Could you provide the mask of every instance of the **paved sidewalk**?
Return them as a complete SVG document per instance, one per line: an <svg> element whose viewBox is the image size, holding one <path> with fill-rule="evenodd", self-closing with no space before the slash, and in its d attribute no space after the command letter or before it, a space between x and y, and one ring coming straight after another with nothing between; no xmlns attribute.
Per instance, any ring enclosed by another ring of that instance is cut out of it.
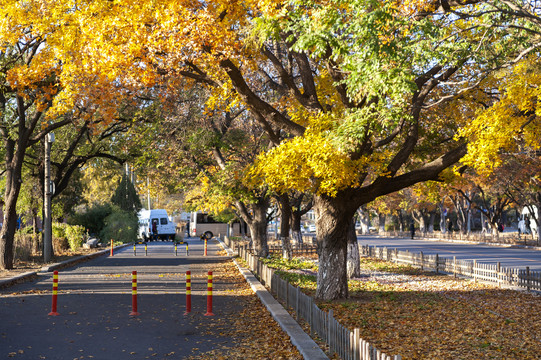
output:
<svg viewBox="0 0 541 360"><path fill-rule="evenodd" d="M228 295L239 284L229 281L220 281L220 266L229 259L216 254L220 247L209 241L209 256L203 257L203 243L198 239L189 239L190 254L186 257L185 246L179 244L176 257L172 242L153 242L148 244L148 255L145 256L144 245L137 245L137 255L133 256L133 247L128 246L118 251L113 257L105 256L59 271L58 317L48 316L51 306L52 272L38 273L37 279L0 290L0 358L42 359L147 359L184 358L234 344L237 340L228 331L232 325L228 320L242 309L243 303L239 297ZM206 316L207 271L214 271L213 316ZM189 269L192 273L192 312L185 317L185 273ZM132 309L131 274L134 270L138 272L138 316L129 316Z"/></svg>
<svg viewBox="0 0 541 360"><path fill-rule="evenodd" d="M235 261L239 270L243 275L253 290L271 314L273 318L289 336L292 343L294 344L305 359L314 360L320 360L329 359L326 355L310 336L306 334L299 324L293 318L289 313L257 279L249 269L242 267L239 263ZM227 251L230 256L234 255L232 250L225 245L221 240L221 245Z"/></svg>

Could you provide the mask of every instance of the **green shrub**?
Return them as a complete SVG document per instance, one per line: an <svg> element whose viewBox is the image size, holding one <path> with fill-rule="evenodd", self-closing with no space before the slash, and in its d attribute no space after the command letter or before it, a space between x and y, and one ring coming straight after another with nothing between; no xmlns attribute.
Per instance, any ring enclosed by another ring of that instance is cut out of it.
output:
<svg viewBox="0 0 541 360"><path fill-rule="evenodd" d="M74 214L68 220L69 225L80 225L87 229L88 229L89 233L97 235L101 233L105 226L105 219L113 212L113 208L110 204L101 205L97 204L92 206L83 212Z"/></svg>
<svg viewBox="0 0 541 360"><path fill-rule="evenodd" d="M52 233L53 237L62 238L66 238L66 234L65 232L67 224L63 223L52 222Z"/></svg>
<svg viewBox="0 0 541 360"><path fill-rule="evenodd" d="M61 252L67 250L69 247L69 245L66 234L66 230L67 224L54 222L52 224L52 237L53 247L55 251Z"/></svg>
<svg viewBox="0 0 541 360"><path fill-rule="evenodd" d="M105 218L104 223L105 225L100 234L100 238L106 243L112 239L117 242L127 243L132 242L137 239L138 219L134 213L121 210L119 208L115 207L110 215Z"/></svg>
<svg viewBox="0 0 541 360"><path fill-rule="evenodd" d="M86 230L85 227L78 225L67 225L65 229L65 234L71 250L76 250L81 247L85 239L85 234Z"/></svg>

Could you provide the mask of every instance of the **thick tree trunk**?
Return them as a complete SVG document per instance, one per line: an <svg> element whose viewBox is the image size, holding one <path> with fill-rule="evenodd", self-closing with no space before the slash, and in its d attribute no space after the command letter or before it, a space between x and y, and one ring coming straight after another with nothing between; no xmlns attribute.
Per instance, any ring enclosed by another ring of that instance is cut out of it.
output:
<svg viewBox="0 0 541 360"><path fill-rule="evenodd" d="M16 207L21 185L20 181L11 181L11 186L6 187L5 202L3 224L0 234L0 269L13 269L14 253L14 238L17 226L17 218Z"/></svg>
<svg viewBox="0 0 541 360"><path fill-rule="evenodd" d="M0 269L13 269L14 261L14 240L17 224L16 204L17 200L17 195L12 193L6 194L3 223L0 233Z"/></svg>
<svg viewBox="0 0 541 360"><path fill-rule="evenodd" d="M291 219L291 225L292 239L297 242L298 245L303 244L302 234L301 229L301 212L298 210L293 210L291 216L290 221Z"/></svg>
<svg viewBox="0 0 541 360"><path fill-rule="evenodd" d="M361 225L361 233L364 234L369 234L369 228L370 224L369 213L365 208L366 207L362 206L358 208L357 212L359 216L359 220Z"/></svg>
<svg viewBox="0 0 541 360"><path fill-rule="evenodd" d="M431 213L430 211L430 216L429 220L428 231L429 233L433 233L434 231L434 226L436 213L433 210Z"/></svg>
<svg viewBox="0 0 541 360"><path fill-rule="evenodd" d="M290 239L289 235L290 233L290 222L292 214L290 205L289 200L289 196L286 194L282 194L277 197L279 202L281 222L280 223L280 229L279 238L281 242L282 248L282 257L286 259L292 259L292 251Z"/></svg>
<svg viewBox="0 0 541 360"><path fill-rule="evenodd" d="M386 214L380 213L378 213L378 233L384 233L385 231Z"/></svg>
<svg viewBox="0 0 541 360"><path fill-rule="evenodd" d="M399 209L397 210L397 214L399 225L399 231L402 232L403 232L405 228L404 223L404 217L401 209Z"/></svg>
<svg viewBox="0 0 541 360"><path fill-rule="evenodd" d="M24 156L20 151L15 151L15 143L11 140L6 140L6 157L5 188L4 203L5 201L4 212L3 225L0 231L0 269L13 269L14 261L14 240L17 224L17 218L16 207L20 190L22 183L21 175L22 171L22 164Z"/></svg>
<svg viewBox="0 0 541 360"><path fill-rule="evenodd" d="M332 300L336 299L347 298L348 294L347 269L347 248L349 227L352 221L353 215L356 209L350 208L351 204L350 197L347 193L340 193L335 197L331 197L323 195L317 195L314 197L316 220L318 252L319 258L319 269L317 279L317 283L316 298L323 300Z"/></svg>
<svg viewBox="0 0 541 360"><path fill-rule="evenodd" d="M446 223L446 211L444 205L444 201L442 200L443 201L439 204L438 205L440 212L440 230L442 234L445 234L447 232Z"/></svg>
<svg viewBox="0 0 541 360"><path fill-rule="evenodd" d="M427 231L427 220L423 210L415 210L417 220L419 224L419 229L422 234L425 234Z"/></svg>
<svg viewBox="0 0 541 360"><path fill-rule="evenodd" d="M250 205L251 214L248 214L243 204L238 203L238 207L243 209L240 215L244 218L250 229L251 237L251 246L257 256L266 257L269 255L267 232L267 212L269 205L269 201L264 196L259 198L257 202Z"/></svg>
<svg viewBox="0 0 541 360"><path fill-rule="evenodd" d="M538 216L537 214L536 224L537 222L537 245L538 247L540 243L541 245L541 212ZM541 208L538 207L538 209L541 209Z"/></svg>
<svg viewBox="0 0 541 360"><path fill-rule="evenodd" d="M347 257L347 275L349 279L356 277L360 277L360 259L359 248L357 238L355 231L355 221L353 217L349 227L348 234Z"/></svg>

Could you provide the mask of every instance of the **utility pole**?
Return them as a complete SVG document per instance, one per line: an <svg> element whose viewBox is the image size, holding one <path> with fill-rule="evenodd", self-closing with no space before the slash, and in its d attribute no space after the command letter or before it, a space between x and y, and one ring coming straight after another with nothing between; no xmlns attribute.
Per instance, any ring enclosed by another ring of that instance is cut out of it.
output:
<svg viewBox="0 0 541 360"><path fill-rule="evenodd" d="M149 185L149 178L147 174L147 196L148 206L148 210L152 209L151 208L150 190Z"/></svg>
<svg viewBox="0 0 541 360"><path fill-rule="evenodd" d="M44 188L44 209L43 240L43 248L44 262L47 263L51 260L52 252L52 224L51 199L54 192L54 185L51 181L50 160L51 146L55 139L54 133L50 133L45 136L45 158L44 171L45 175Z"/></svg>

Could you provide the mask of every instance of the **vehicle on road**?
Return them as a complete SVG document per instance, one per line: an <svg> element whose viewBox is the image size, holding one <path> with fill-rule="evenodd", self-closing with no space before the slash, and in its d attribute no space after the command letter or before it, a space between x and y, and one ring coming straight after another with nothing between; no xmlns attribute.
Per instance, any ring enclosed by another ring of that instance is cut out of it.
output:
<svg viewBox="0 0 541 360"><path fill-rule="evenodd" d="M203 236L208 239L212 238L214 235L223 234L227 234L228 226L226 223L223 223L216 220L210 214L199 211L195 212L192 212L190 219L190 236L197 236L201 238L202 234Z"/></svg>
<svg viewBox="0 0 541 360"><path fill-rule="evenodd" d="M176 226L169 218L166 209L153 209L149 210L143 209L138 212L138 219L139 225L138 236L145 241L160 240L164 241L169 240L173 241L175 239L176 231ZM156 234L153 234L153 227L156 231Z"/></svg>
<svg viewBox="0 0 541 360"><path fill-rule="evenodd" d="M197 237L201 237L202 234L208 239L219 235L240 236L244 233L247 237L251 234L245 222L241 225L237 220L230 225L217 220L210 214L200 211L196 212L192 212L190 216L188 236Z"/></svg>

